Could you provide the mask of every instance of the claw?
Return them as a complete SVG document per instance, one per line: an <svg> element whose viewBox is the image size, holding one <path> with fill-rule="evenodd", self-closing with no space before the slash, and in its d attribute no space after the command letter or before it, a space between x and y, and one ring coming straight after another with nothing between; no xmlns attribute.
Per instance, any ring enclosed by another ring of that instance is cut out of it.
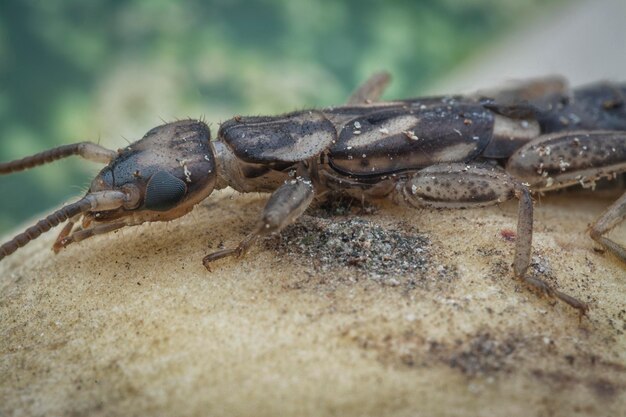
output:
<svg viewBox="0 0 626 417"><path fill-rule="evenodd" d="M239 247L232 249L226 249L215 252L208 255L203 258L203 264L211 273L210 263L215 261L229 256L241 257L243 250Z"/></svg>

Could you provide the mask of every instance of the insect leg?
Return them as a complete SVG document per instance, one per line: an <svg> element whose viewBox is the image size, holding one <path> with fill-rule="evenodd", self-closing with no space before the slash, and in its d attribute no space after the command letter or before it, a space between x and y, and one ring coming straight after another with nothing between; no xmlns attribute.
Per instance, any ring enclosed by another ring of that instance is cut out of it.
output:
<svg viewBox="0 0 626 417"><path fill-rule="evenodd" d="M0 174L5 174L28 169L70 156L74 155L78 155L90 161L105 163L109 163L112 159L116 157L118 153L91 142L83 142L79 143L71 144L61 146L30 156L21 159L8 162L0 163Z"/></svg>
<svg viewBox="0 0 626 417"><path fill-rule="evenodd" d="M206 268L210 270L210 263L221 258L232 256L240 257L244 255L257 238L278 232L298 218L306 209L310 204L314 196L314 188L310 180L299 176L295 178L288 180L272 194L265 207L261 217L254 231L247 236L234 248L221 250L208 255L203 259L203 263Z"/></svg>
<svg viewBox="0 0 626 417"><path fill-rule="evenodd" d="M626 131L573 131L540 136L522 147L512 155L507 164L507 171L520 180L529 183L533 191L543 191L562 188L577 184L593 187L596 180L604 177L613 178L618 174L626 172ZM591 237L621 259L626 262L626 248L603 236L626 217L626 194L608 208L591 227L590 232Z"/></svg>
<svg viewBox="0 0 626 417"><path fill-rule="evenodd" d="M567 131L542 135L532 140L517 150L509 159L506 166L506 171L520 181L528 183L533 192L559 189L578 184L592 187L595 181L601 178L613 178L618 174L626 171L626 131Z"/></svg>
<svg viewBox="0 0 626 417"><path fill-rule="evenodd" d="M355 90L349 98L347 102L348 105L365 104L378 101L392 78L388 72L383 71L373 75Z"/></svg>
<svg viewBox="0 0 626 417"><path fill-rule="evenodd" d="M531 258L533 223L533 209L532 200L528 188L500 169L468 166L464 164L441 164L429 167L415 173L410 177L400 180L396 188L395 198L410 206L417 207L446 208L469 208L493 205L515 198L519 200L517 232L513 269L516 277L529 285L563 301L584 314L588 308L585 303L555 289L542 280L528 276L527 272Z"/></svg>
<svg viewBox="0 0 626 417"><path fill-rule="evenodd" d="M85 212L90 211L115 209L122 206L127 197L123 192L109 190L87 194L85 197L74 203L65 206L51 214L4 244L0 245L0 260L14 252L47 231L65 221Z"/></svg>
<svg viewBox="0 0 626 417"><path fill-rule="evenodd" d="M624 262L626 262L626 248L610 239L610 238L603 236L615 227L615 226L626 218L626 192L606 210L596 221L590 228L590 236L608 250Z"/></svg>

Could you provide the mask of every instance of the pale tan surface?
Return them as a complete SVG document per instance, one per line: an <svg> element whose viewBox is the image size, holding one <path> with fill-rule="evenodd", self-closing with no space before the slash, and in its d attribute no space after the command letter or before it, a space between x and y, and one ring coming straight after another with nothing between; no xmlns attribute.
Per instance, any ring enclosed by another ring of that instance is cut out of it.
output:
<svg viewBox="0 0 626 417"><path fill-rule="evenodd" d="M592 303L591 313L580 323L573 309L533 294L511 278L512 244L501 237L502 229L514 229L516 205L464 211L419 211L387 206L362 218L388 229L417 229L432 242L423 248L428 267L418 276L397 276L374 280L355 267L338 267L321 274L312 259L276 251L269 244L256 246L243 261L221 260L211 274L202 267L201 258L221 240L232 246L252 227L266 196L260 195L234 196L227 191L211 198L188 216L168 224L146 225L82 242L55 256L48 249L55 235L51 233L0 263L0 415L167 415L186 416L367 415L376 416L497 415L520 416L620 415L626 408L626 336L626 267L611 256L595 252L584 228L612 200L602 194L553 196L537 204L535 252L562 290ZM326 225L347 220L337 216ZM626 242L623 229L615 235Z"/></svg>

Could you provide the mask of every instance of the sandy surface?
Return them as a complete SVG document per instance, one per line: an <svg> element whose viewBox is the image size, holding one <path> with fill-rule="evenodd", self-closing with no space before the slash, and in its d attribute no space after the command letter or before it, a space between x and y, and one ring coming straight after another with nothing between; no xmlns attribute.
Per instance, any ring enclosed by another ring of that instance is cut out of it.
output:
<svg viewBox="0 0 626 417"><path fill-rule="evenodd" d="M455 211L418 211L383 205L364 215L356 209L332 217L324 210L311 210L300 222L284 232L282 240L271 239L256 246L244 260L221 260L210 274L202 267L201 258L221 245L233 246L252 228L267 196L223 192L206 201L189 215L172 223L145 225L85 241L54 256L49 249L55 233L50 233L0 263L0 416L80 415L101 416L314 416L325 415L350 416L618 416L626 411L626 266L608 254L600 253L584 230L617 196L600 193L553 195L537 201L533 272L591 305L589 316L581 321L570 307L534 294L512 278L513 243L502 237L515 228L516 204L479 210ZM588 1L559 16L547 16L443 82L441 90L456 92L496 84L503 80L552 73L565 74L576 84L602 78L623 79L624 48L622 0ZM626 242L625 226L612 233L619 241Z"/></svg>
<svg viewBox="0 0 626 417"><path fill-rule="evenodd" d="M266 197L262 195L237 195L227 191L214 196L185 217L171 223L144 225L79 243L54 256L48 248L54 237L52 232L0 263L0 415L167 415L186 416L231 415L270 416L281 415L402 416L407 415L614 416L626 409L626 305L626 267L610 255L599 253L584 229L615 196L599 194L554 195L537 202L534 272L592 305L589 317L581 321L570 307L535 294L511 278L513 244L502 237L515 227L516 203L488 209L459 211L419 211L384 205L373 209L374 214L358 214L357 208L333 217L325 210L311 210L300 223L285 230L282 240L270 239L255 247L244 260L220 260L211 274L202 267L201 258L220 244L233 245L251 229ZM379 260L383 249L407 263L376 264L371 272L359 255L367 252ZM352 246L332 257L325 248L344 248L339 241L356 228L361 231ZM624 227L614 235L626 242ZM381 239L392 245L380 250ZM416 251L406 251L407 241Z"/></svg>

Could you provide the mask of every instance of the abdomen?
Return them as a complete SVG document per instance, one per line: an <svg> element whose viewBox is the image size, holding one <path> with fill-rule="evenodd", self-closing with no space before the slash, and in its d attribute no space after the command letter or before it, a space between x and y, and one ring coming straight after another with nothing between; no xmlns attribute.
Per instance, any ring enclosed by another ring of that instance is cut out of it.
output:
<svg viewBox="0 0 626 417"><path fill-rule="evenodd" d="M479 104L451 102L446 104L445 100L441 104L412 106L382 110L353 119L342 127L337 141L329 150L329 162L333 169L341 173L353 176L377 176L402 171L419 169L439 163L469 161L478 157L492 138L494 122L494 115Z"/></svg>

